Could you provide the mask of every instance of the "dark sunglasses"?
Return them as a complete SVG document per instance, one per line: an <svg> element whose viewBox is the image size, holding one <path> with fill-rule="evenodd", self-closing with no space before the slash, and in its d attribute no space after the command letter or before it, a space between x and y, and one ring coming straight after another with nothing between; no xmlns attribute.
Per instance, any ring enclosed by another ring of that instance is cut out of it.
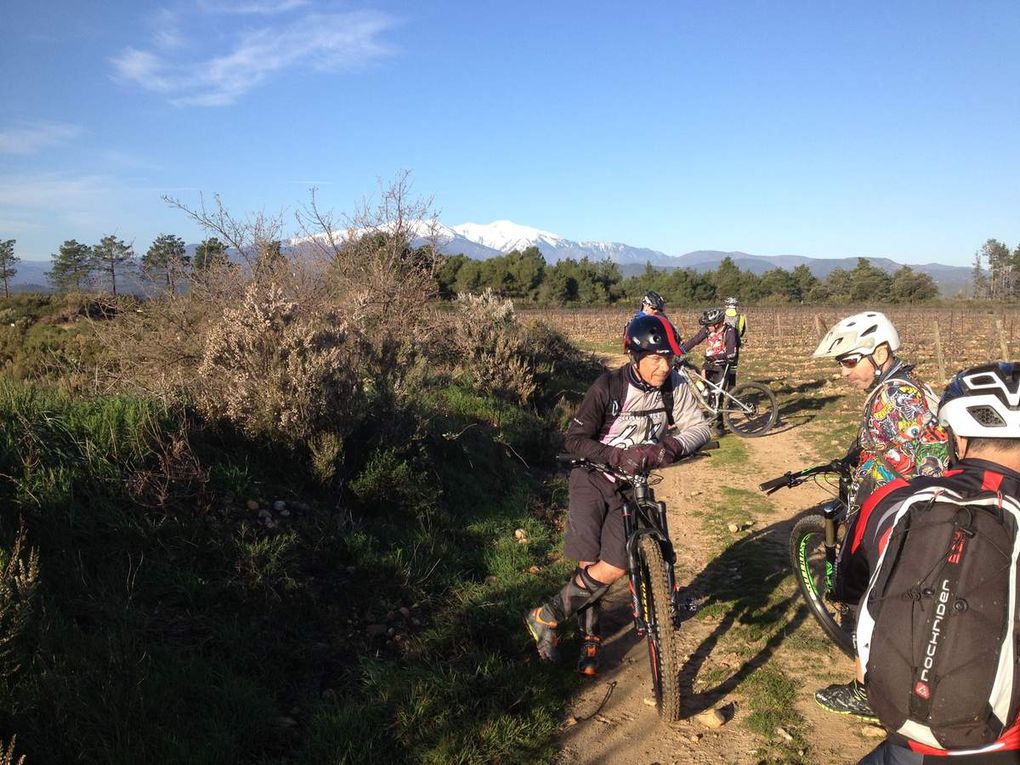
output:
<svg viewBox="0 0 1020 765"><path fill-rule="evenodd" d="M835 359L836 363L843 368L850 369L854 368L863 360L864 356L860 355L851 355Z"/></svg>

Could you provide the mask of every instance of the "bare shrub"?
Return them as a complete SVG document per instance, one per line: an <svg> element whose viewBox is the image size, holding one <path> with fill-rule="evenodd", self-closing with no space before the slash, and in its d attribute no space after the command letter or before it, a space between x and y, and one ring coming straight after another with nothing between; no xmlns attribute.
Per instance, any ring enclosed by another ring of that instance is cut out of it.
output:
<svg viewBox="0 0 1020 765"><path fill-rule="evenodd" d="M38 550L26 547L26 528L21 520L12 547L1 556L2 565L0 572L0 677L6 678L15 673L20 666L17 641L30 620L33 610L33 602L39 579L39 565Z"/></svg>
<svg viewBox="0 0 1020 765"><path fill-rule="evenodd" d="M326 266L325 276L333 299L355 327L362 328L365 339L364 361L376 386L376 392L396 403L414 396L435 358L435 339L440 327L435 308L436 289L435 272L439 264L439 222L431 207L431 199L413 199L407 172L382 191L375 206L367 202L352 215L336 216L318 206L314 190L309 205L297 213L298 224L305 235L303 246Z"/></svg>
<svg viewBox="0 0 1020 765"><path fill-rule="evenodd" d="M536 390L531 349L528 342L527 333L517 321L512 302L487 290L479 295L461 295L456 300L457 313L453 322L452 335L458 358L457 370L471 381L472 386L480 392L523 403L529 401Z"/></svg>
<svg viewBox="0 0 1020 765"><path fill-rule="evenodd" d="M353 427L362 397L358 369L357 337L337 314L309 315L296 298L286 295L280 284L258 280L249 284L240 305L224 309L221 320L210 326L198 372L203 385L193 393L199 406L210 415L226 417L250 435L267 435L291 442L306 440L328 427L333 433L344 434Z"/></svg>

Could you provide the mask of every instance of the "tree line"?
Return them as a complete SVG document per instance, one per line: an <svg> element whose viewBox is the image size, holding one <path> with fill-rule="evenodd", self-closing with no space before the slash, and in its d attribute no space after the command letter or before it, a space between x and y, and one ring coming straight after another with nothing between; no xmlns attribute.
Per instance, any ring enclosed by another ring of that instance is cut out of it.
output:
<svg viewBox="0 0 1020 765"><path fill-rule="evenodd" d="M880 299L884 302L911 304L938 298L939 290L932 278L905 265L891 275L861 257L853 269L837 268L820 280L804 264L791 269L773 268L760 275L739 268L730 257L725 257L714 271L700 272L690 269L658 270L647 263L642 274L624 278L618 265L609 260L565 259L549 265L536 246L483 261L460 254L443 258L434 276L440 297L448 299L489 290L501 296L541 305L604 305L638 300L647 290L655 290L674 306L697 306L732 296L746 303L784 304L849 303ZM229 264L228 245L216 237L207 238L189 256L183 239L173 234L160 234L140 258L131 245L111 233L92 246L73 239L65 241L53 256L47 279L55 291L107 291L116 295L128 279L138 279L175 293L189 278L218 264ZM975 256L974 296L998 299L1020 295L1020 246L1013 252L996 240L989 240ZM0 240L0 275L6 295L18 264L13 240ZM265 253L258 253L252 265L257 268L260 261L283 257L282 243L274 240Z"/></svg>
<svg viewBox="0 0 1020 765"><path fill-rule="evenodd" d="M564 259L549 265L535 246L522 251L514 250L506 255L485 260L473 260L461 254L447 258L436 273L440 295L447 298L489 290L502 296L547 305L598 305L637 300L648 290L656 290L672 305L685 306L701 305L732 296L746 303L796 304L863 302L880 296L883 302L918 303L939 297L938 287L930 276L904 265L891 275L861 257L853 269L835 269L821 281L804 264L791 269L773 268L760 275L739 268L729 256L725 257L714 271L698 272L692 269L662 270L647 264L641 274L624 278L618 265L608 260L600 261Z"/></svg>
<svg viewBox="0 0 1020 765"><path fill-rule="evenodd" d="M995 239L988 239L985 243L975 254L972 272L973 297L997 300L1003 300L1020 297L1020 244L1011 252L1007 245Z"/></svg>

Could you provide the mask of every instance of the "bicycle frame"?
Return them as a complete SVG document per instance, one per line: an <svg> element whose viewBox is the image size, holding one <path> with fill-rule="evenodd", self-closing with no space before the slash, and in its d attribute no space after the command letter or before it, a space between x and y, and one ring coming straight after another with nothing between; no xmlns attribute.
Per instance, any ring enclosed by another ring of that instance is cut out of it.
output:
<svg viewBox="0 0 1020 765"><path fill-rule="evenodd" d="M686 363L678 363L676 368L680 376L692 384L692 389L697 399L714 415L726 410L719 405L724 397L734 403L742 412L747 413L751 411L751 407L745 404L730 394L723 386L712 381ZM705 394L694 384L693 380L700 381L708 389ZM729 365L725 365L722 378L724 381L729 371Z"/></svg>
<svg viewBox="0 0 1020 765"><path fill-rule="evenodd" d="M625 534L627 538L628 574L636 632L643 637L649 627L644 618L645 610L639 600L640 585L638 580L640 576L637 549L643 536L651 536L658 542L666 565L667 584L671 594L670 613L674 627L677 620L679 586L675 577L675 552L669 536L665 502L655 501L653 489L648 485L647 476L634 476L629 497L625 497L623 512Z"/></svg>
<svg viewBox="0 0 1020 765"><path fill-rule="evenodd" d="M788 473L783 477L761 484L760 488L769 495L780 488L792 488L803 483L811 477L828 474L837 474L839 478L838 494L832 501L825 503L823 507L825 565L824 578L825 598L831 600L835 591L836 562L839 528L847 522L849 515L849 502L850 480L848 472L843 468L838 467L836 463L812 467L795 473Z"/></svg>

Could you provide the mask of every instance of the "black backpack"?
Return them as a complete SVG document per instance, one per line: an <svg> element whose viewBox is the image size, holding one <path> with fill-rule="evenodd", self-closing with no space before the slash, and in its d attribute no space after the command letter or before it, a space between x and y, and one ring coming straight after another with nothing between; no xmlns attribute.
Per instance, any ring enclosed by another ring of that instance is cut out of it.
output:
<svg viewBox="0 0 1020 765"><path fill-rule="evenodd" d="M857 638L869 702L885 727L914 741L944 749L975 749L994 743L1017 717L1020 698L1018 678L1017 568L1020 504L1014 499L988 492L966 499L943 488L930 488L913 495L901 505L864 597L858 621Z"/></svg>

